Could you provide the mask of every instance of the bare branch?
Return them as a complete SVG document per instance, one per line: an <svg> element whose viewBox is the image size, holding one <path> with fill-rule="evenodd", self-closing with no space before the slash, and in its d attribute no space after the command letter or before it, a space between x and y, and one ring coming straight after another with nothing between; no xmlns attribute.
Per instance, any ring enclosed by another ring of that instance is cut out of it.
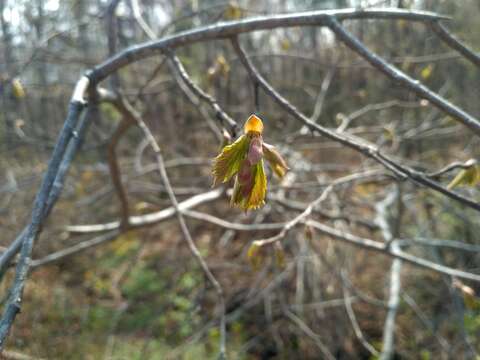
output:
<svg viewBox="0 0 480 360"><path fill-rule="evenodd" d="M476 66L480 68L480 54L476 53L466 46L446 29L440 22L436 21L432 21L429 23L431 28L437 35L440 38L449 46L458 52L464 57L474 64Z"/></svg>
<svg viewBox="0 0 480 360"><path fill-rule="evenodd" d="M33 207L30 223L26 229L21 248L20 257L16 269L15 277L10 292L0 323L0 350L3 349L6 338L17 314L20 311L24 287L27 278L31 263L31 255L34 244L41 230L42 225L46 217L48 200L51 190L59 172L68 145L72 137L79 136L75 132L79 118L84 108L83 95L87 89L89 82L82 77L77 86L75 92L69 107L68 115L57 141L41 186L36 196Z"/></svg>
<svg viewBox="0 0 480 360"><path fill-rule="evenodd" d="M371 355L376 356L380 354L365 338L356 318L355 313L352 306L352 298L347 287L343 285L344 300L344 304L355 334L357 338L367 351L369 351Z"/></svg>
<svg viewBox="0 0 480 360"><path fill-rule="evenodd" d="M432 270L444 274L478 282L480 282L480 275L456 269L435 263L415 256L396 249L386 248L384 244L367 238L358 237L358 236L335 229L313 220L308 220L307 223L317 230L338 240L369 250L375 251L391 257L400 259L406 262L416 266Z"/></svg>
<svg viewBox="0 0 480 360"><path fill-rule="evenodd" d="M193 255L195 257L203 271L217 293L219 299L220 315L220 357L225 359L226 353L226 329L225 314L226 310L224 297L222 287L213 274L197 248L189 231L186 222L182 213L178 202L171 186L166 170L161 150L153 135L138 113L133 108L124 98L120 98L114 103L120 111L140 128L143 132L155 154L159 173L174 209L182 232Z"/></svg>
<svg viewBox="0 0 480 360"><path fill-rule="evenodd" d="M402 260L395 258L392 262L390 273L390 282L388 306L388 310L384 324L382 344L382 350L379 358L383 360L388 360L392 358L394 354L395 342L395 328L396 318L399 302L401 287L401 280ZM393 239L393 234L389 223L388 214L388 209L400 195L397 185L392 192L391 190L383 200L376 204L377 217L376 219L381 229L386 246L391 246L393 252L397 252L400 250L399 246Z"/></svg>
<svg viewBox="0 0 480 360"><path fill-rule="evenodd" d="M214 111L216 116L221 122L223 124L228 126L232 136L235 136L238 129L238 125L220 106L215 98L205 92L196 84L192 81L179 59L173 52L169 52L168 55L170 59L171 63L184 82L188 87L198 98L207 103L211 106Z"/></svg>
<svg viewBox="0 0 480 360"><path fill-rule="evenodd" d="M121 206L121 227L128 228L129 214L129 207L127 193L123 185L120 171L116 154L116 147L121 138L133 124L129 119L124 117L112 135L108 144L107 150L108 154L107 158L112 182Z"/></svg>
<svg viewBox="0 0 480 360"><path fill-rule="evenodd" d="M343 43L366 60L373 66L397 83L401 84L421 97L428 100L434 105L441 110L472 130L478 136L480 136L480 122L474 117L437 94L432 91L418 81L413 79L366 48L364 44L347 31L334 17L328 19L329 27Z"/></svg>
<svg viewBox="0 0 480 360"><path fill-rule="evenodd" d="M238 55L242 63L247 70L253 82L257 82L264 90L270 96L282 107L295 118L304 124L312 130L332 140L348 147L376 161L384 166L401 179L409 178L413 181L428 187L479 211L480 211L480 204L470 199L449 190L429 178L425 174L403 165L401 165L383 154L374 146L363 141L331 130L314 123L278 93L259 73L253 65L240 45L237 38L232 38L232 44Z"/></svg>
<svg viewBox="0 0 480 360"><path fill-rule="evenodd" d="M402 19L410 21L429 21L437 19L448 19L448 18L434 13L419 11L412 11L397 9L375 9L352 9L330 10L313 11L301 13L259 17L237 21L221 23L184 32L155 41L133 46L122 51L94 68L91 74L91 78L94 83L98 83L114 72L125 66L134 62L163 52L167 49L172 49L197 42L229 37L243 33L261 30L273 29L278 27L317 26L327 25L328 21L333 17L339 20L354 19Z"/></svg>
<svg viewBox="0 0 480 360"><path fill-rule="evenodd" d="M129 224L131 228L153 225L175 215L175 209L172 207L171 207L155 212L143 215L130 216L129 220ZM218 188L202 194L196 195L178 204L179 209L183 212L185 210L220 198L224 194L224 189ZM93 233L118 229L120 228L120 220L102 224L78 225L71 225L66 227L66 230L73 233Z"/></svg>

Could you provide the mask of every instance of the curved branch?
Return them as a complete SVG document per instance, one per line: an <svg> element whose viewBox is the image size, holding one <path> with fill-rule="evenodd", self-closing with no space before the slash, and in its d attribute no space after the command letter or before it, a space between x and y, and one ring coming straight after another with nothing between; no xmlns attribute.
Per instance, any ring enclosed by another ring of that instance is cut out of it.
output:
<svg viewBox="0 0 480 360"><path fill-rule="evenodd" d="M380 57L372 52L361 42L351 34L334 18L330 17L327 21L329 27L342 42L348 47L366 60L374 67L385 74L389 78L412 91L422 98L429 100L436 107L460 122L469 128L478 136L480 136L480 123L477 119L460 108L451 103L436 93L432 91L418 81L412 78L384 60Z"/></svg>
<svg viewBox="0 0 480 360"><path fill-rule="evenodd" d="M442 24L437 21L433 21L429 23L431 28L435 33L441 39L450 47L455 50L471 62L476 66L480 68L480 55L469 48L461 42L445 28Z"/></svg>
<svg viewBox="0 0 480 360"><path fill-rule="evenodd" d="M403 165L401 165L381 153L375 146L338 132L333 131L317 124L313 122L282 96L267 82L254 66L238 42L237 38L232 38L232 44L238 55L242 63L248 72L253 82L257 82L263 89L270 96L282 107L295 118L307 126L311 131L316 132L332 140L348 147L376 161L402 179L408 178L415 182L428 187L480 212L480 204L470 199L449 190L431 179L423 173Z"/></svg>
<svg viewBox="0 0 480 360"><path fill-rule="evenodd" d="M280 27L313 26L327 25L328 21L333 17L339 20L355 19L400 19L412 21L430 21L438 19L448 19L448 17L429 12L394 9L353 9L328 10L313 11L272 16L264 16L229 22L224 22L183 32L157 40L129 47L94 68L91 74L91 79L94 83L98 83L114 72L125 66L134 62L163 52L168 48L172 49L197 42L229 37L248 32L272 29Z"/></svg>

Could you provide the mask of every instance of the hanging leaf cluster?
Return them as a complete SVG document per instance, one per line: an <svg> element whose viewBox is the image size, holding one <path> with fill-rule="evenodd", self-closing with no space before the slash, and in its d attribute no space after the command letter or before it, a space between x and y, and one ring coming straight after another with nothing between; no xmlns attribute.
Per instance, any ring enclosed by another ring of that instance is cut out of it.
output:
<svg viewBox="0 0 480 360"><path fill-rule="evenodd" d="M251 115L246 122L244 126L244 133L233 143L224 147L219 155L214 159L212 172L214 177L214 186L228 181L234 177L234 186L231 201L231 206L237 206L246 211L252 209L256 209L264 205L267 188L267 179L264 167L264 159L268 162L276 175L281 178L286 174L288 167L285 161L275 147L264 142L262 137L263 131L263 121L255 115Z"/></svg>

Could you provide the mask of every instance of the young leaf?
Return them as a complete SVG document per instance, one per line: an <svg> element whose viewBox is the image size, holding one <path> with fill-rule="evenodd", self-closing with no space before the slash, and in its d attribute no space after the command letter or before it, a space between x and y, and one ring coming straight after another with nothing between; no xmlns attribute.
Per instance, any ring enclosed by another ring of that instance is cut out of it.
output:
<svg viewBox="0 0 480 360"><path fill-rule="evenodd" d="M263 158L267 159L273 170L279 177L283 177L288 169L286 162L272 145L264 144L262 136L263 128L263 121L255 115L251 115L246 122L244 126L244 134L231 145L226 145L218 156L214 159L212 172L214 177L214 186L220 183L229 181L234 175L235 177L233 192L230 203L239 207L246 211L264 206L267 187L267 179L265 173Z"/></svg>
<svg viewBox="0 0 480 360"><path fill-rule="evenodd" d="M253 242L250 246L247 252L247 258L249 261L253 269L256 271L263 265L265 258L263 251L262 246L257 243L258 242Z"/></svg>
<svg viewBox="0 0 480 360"><path fill-rule="evenodd" d="M266 160L268 161L274 172L281 179L286 173L289 168L288 167L285 161L275 147L266 143L263 143L263 152Z"/></svg>
<svg viewBox="0 0 480 360"><path fill-rule="evenodd" d="M12 91L14 96L18 99L24 98L26 94L22 84L18 78L14 78L12 81Z"/></svg>
<svg viewBox="0 0 480 360"><path fill-rule="evenodd" d="M255 178L253 187L250 196L246 205L246 209L255 209L264 205L265 201L264 200L266 195L267 185L267 180L264 169L263 160L260 160L255 166L256 170L255 171Z"/></svg>
<svg viewBox="0 0 480 360"><path fill-rule="evenodd" d="M286 257L285 252L280 242L276 242L274 246L275 263L278 268L284 269L286 265Z"/></svg>
<svg viewBox="0 0 480 360"><path fill-rule="evenodd" d="M462 169L448 185L446 189L450 190L457 186L464 185L474 186L480 183L480 166L477 164L475 164L466 169Z"/></svg>
<svg viewBox="0 0 480 360"><path fill-rule="evenodd" d="M224 147L219 155L214 159L212 172L214 177L214 186L218 185L219 183L226 182L239 171L240 165L242 161L245 157L248 150L250 140L247 136L243 135L232 144Z"/></svg>

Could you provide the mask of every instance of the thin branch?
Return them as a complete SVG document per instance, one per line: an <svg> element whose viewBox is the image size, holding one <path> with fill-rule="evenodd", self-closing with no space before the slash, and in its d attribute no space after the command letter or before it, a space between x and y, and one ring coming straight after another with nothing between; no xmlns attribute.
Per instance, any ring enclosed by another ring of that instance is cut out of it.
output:
<svg viewBox="0 0 480 360"><path fill-rule="evenodd" d="M429 23L431 28L437 35L441 39L450 47L455 50L471 62L476 66L480 68L480 55L469 48L465 45L446 29L440 22L436 21L432 21Z"/></svg>
<svg viewBox="0 0 480 360"><path fill-rule="evenodd" d="M313 220L308 220L306 223L325 235L328 235L340 241L342 241L364 249L374 251L391 257L400 259L415 266L435 271L436 272L444 274L477 282L480 282L480 275L456 269L429 261L404 252L400 250L385 247L385 244L374 240L357 236L350 233L344 232L328 226Z"/></svg>
<svg viewBox="0 0 480 360"><path fill-rule="evenodd" d="M480 245L465 243L458 241L443 239L416 238L410 239L402 239L396 240L399 246L408 246L412 245L416 246L433 247L442 247L460 250L468 252L480 252Z"/></svg>
<svg viewBox="0 0 480 360"><path fill-rule="evenodd" d="M205 102L209 104L214 111L216 116L221 122L223 125L227 125L233 137L235 137L238 127L237 123L222 109L215 98L204 91L196 84L195 84L186 71L183 65L180 60L175 54L176 53L169 51L171 52L167 52L170 62L183 81L194 94L200 99Z"/></svg>
<svg viewBox="0 0 480 360"><path fill-rule="evenodd" d="M390 273L390 282L388 306L388 310L385 321L383 330L382 349L380 356L380 360L388 360L392 358L394 354L395 344L395 331L396 317L398 309L401 286L401 280L402 260L395 258L392 262ZM397 185L392 192L391 190L383 200L376 204L375 208L377 213L376 219L381 229L386 247L391 246L393 252L398 252L400 249L398 244L393 240L393 236L388 217L388 209L400 195Z"/></svg>
<svg viewBox="0 0 480 360"><path fill-rule="evenodd" d="M115 103L118 109L127 117L134 121L144 134L153 150L155 154L159 173L175 211L181 230L194 257L195 257L203 271L217 293L219 299L220 317L220 356L222 359L226 357L226 329L225 314L226 310L224 297L222 287L213 274L197 248L194 242L183 215L178 202L172 188L165 166L161 150L153 135L150 130L139 115L124 98L120 98Z"/></svg>
<svg viewBox="0 0 480 360"><path fill-rule="evenodd" d="M106 243L115 239L121 234L120 230L116 229L104 234L103 234L91 239L83 241L70 247L57 251L46 256L42 258L31 261L31 267L34 269L46 265L57 262L65 258L99 245Z"/></svg>
<svg viewBox="0 0 480 360"><path fill-rule="evenodd" d="M123 185L120 171L116 154L116 148L120 140L127 131L133 124L129 119L124 117L110 138L107 149L108 154L107 159L109 166L111 180L121 206L121 227L128 228L129 214L129 207L127 193Z"/></svg>
<svg viewBox="0 0 480 360"><path fill-rule="evenodd" d="M130 0L131 6L133 13L134 16L137 22L146 35L151 39L155 39L157 37L155 33L150 27L144 19L141 13L141 10L139 5L138 0Z"/></svg>
<svg viewBox="0 0 480 360"><path fill-rule="evenodd" d="M451 352L452 348L445 338L436 330L436 326L432 324L413 298L409 296L406 292L403 292L402 297L407 305L409 305L425 327L433 334L442 348L445 353L451 356Z"/></svg>
<svg viewBox="0 0 480 360"><path fill-rule="evenodd" d="M282 107L295 118L304 124L312 130L332 140L348 147L378 162L391 171L401 179L409 178L415 182L428 187L470 207L480 211L480 204L455 192L450 191L441 185L430 179L423 173L403 165L401 165L381 153L378 148L361 140L331 130L314 123L277 92L259 73L253 65L240 45L237 38L232 38L232 44L237 53L242 63L248 72L253 82L258 83L264 90L269 95Z"/></svg>
<svg viewBox="0 0 480 360"><path fill-rule="evenodd" d="M153 225L175 215L175 207L169 207L158 211L143 215L130 216L129 221L130 228L134 228ZM196 195L178 204L180 211L183 211L199 205L219 199L224 193L224 189L219 188L200 194ZM118 229L120 228L120 220L107 223L99 224L75 225L66 226L65 230L74 233L93 233Z"/></svg>
<svg viewBox="0 0 480 360"><path fill-rule="evenodd" d="M440 177L446 173L450 172L457 169L467 169L477 164L477 161L474 159L470 159L463 163L461 162L454 162L435 172L429 173L427 176L431 178L436 178Z"/></svg>
<svg viewBox="0 0 480 360"><path fill-rule="evenodd" d="M75 136L71 139L61 163L50 193L47 200L45 217L47 217L53 208L63 189L63 185L71 163L84 138L90 122L96 116L97 106L92 104L81 118L79 124L74 132ZM17 237L0 256L0 279L1 279L14 257L19 251L27 232L27 227L25 227L21 233Z"/></svg>
<svg viewBox="0 0 480 360"><path fill-rule="evenodd" d="M471 129L477 136L480 136L480 122L474 117L463 110L429 89L418 81L412 78L384 60L380 57L372 52L361 42L345 29L334 17L328 18L328 26L345 45L369 62L374 67L385 74L389 78L417 94L422 98L429 100L433 105Z"/></svg>
<svg viewBox="0 0 480 360"><path fill-rule="evenodd" d="M370 352L371 355L378 357L379 353L365 338L356 318L354 310L352 306L352 298L347 287L343 284L344 303L347 313L353 328L355 334L357 338L366 350Z"/></svg>
<svg viewBox="0 0 480 360"><path fill-rule="evenodd" d="M310 338L315 343L322 353L325 359L335 360L335 358L328 349L326 345L322 341L321 337L317 334L301 319L295 314L287 308L285 307L283 311L287 318L299 327L301 331Z"/></svg>
<svg viewBox="0 0 480 360"><path fill-rule="evenodd" d="M367 177L376 176L379 174L375 171L370 171L365 173L353 174L349 175L335 180L328 186L324 189L321 195L315 200L308 205L303 212L285 224L280 232L276 235L272 237L264 239L254 241L255 245L262 246L272 244L283 239L287 235L288 231L294 227L299 223L304 222L306 218L310 216L314 208L315 208L326 199L335 186L347 183L361 179Z"/></svg>

